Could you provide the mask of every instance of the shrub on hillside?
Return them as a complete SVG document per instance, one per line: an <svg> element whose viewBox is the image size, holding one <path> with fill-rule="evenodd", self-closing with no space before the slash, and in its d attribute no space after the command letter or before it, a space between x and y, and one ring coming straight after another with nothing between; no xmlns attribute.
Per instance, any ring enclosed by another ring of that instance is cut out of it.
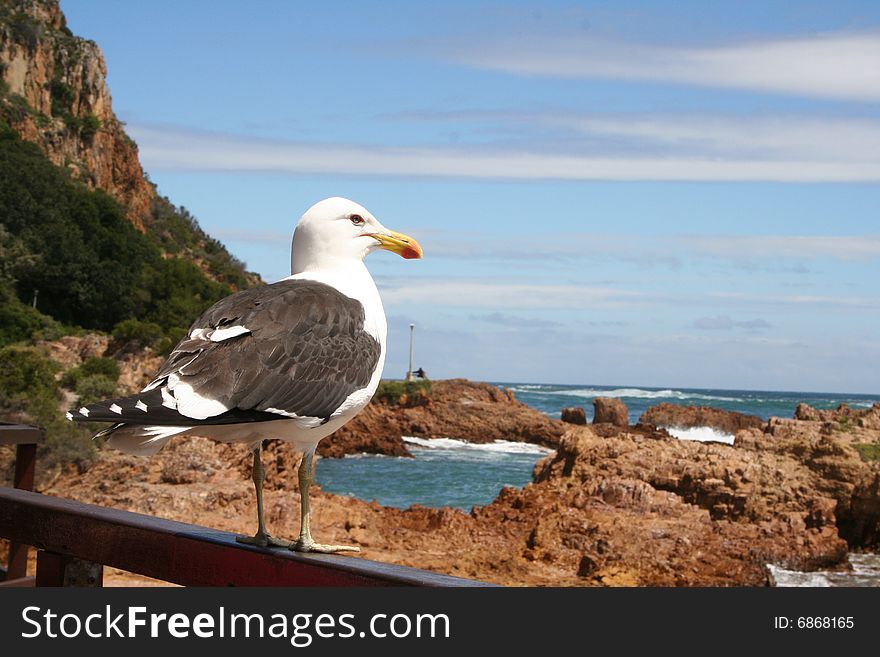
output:
<svg viewBox="0 0 880 657"><path fill-rule="evenodd" d="M410 407L422 404L430 397L431 385L429 380L405 381L400 381L382 380L379 385L373 398L392 406L401 406Z"/></svg>
<svg viewBox="0 0 880 657"><path fill-rule="evenodd" d="M163 330L158 324L151 322L146 322L135 319L128 319L118 323L113 327L112 334L115 339L123 343L135 342L144 347L151 347L163 337Z"/></svg>
<svg viewBox="0 0 880 657"><path fill-rule="evenodd" d="M115 384L119 377L120 373L119 367L116 361L111 358L97 357L92 357L83 362L82 364L67 371L64 375L61 381L63 386L76 390L79 394L79 386L82 381L91 377L99 376L110 382L115 388Z"/></svg>

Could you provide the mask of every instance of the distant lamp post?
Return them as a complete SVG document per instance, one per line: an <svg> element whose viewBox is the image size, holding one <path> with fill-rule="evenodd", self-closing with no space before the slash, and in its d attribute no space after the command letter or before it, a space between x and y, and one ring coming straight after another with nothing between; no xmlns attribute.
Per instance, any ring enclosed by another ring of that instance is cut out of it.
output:
<svg viewBox="0 0 880 657"><path fill-rule="evenodd" d="M37 307L37 302L39 294L39 290L38 289L34 289L33 297L32 302L32 306L35 310Z"/></svg>
<svg viewBox="0 0 880 657"><path fill-rule="evenodd" d="M413 366L413 351L414 329L415 324L409 324L410 330L409 355L409 365L408 370L406 374L406 381L414 381Z"/></svg>

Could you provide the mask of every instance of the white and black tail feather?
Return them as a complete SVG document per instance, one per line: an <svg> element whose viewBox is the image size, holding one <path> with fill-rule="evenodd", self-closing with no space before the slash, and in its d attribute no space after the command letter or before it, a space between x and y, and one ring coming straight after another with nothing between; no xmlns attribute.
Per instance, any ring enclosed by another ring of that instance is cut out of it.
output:
<svg viewBox="0 0 880 657"><path fill-rule="evenodd" d="M106 438L109 446L129 454L144 456L154 456L173 436L185 433L198 426L213 425L223 425L275 420L280 419L277 414L259 411L231 410L220 415L200 420L183 415L178 412L165 385L130 396L105 400L87 405L67 413L67 419L79 422L113 422L114 424L96 434L94 438Z"/></svg>
<svg viewBox="0 0 880 657"><path fill-rule="evenodd" d="M95 438L107 436L107 445L123 452L138 456L153 456L174 436L188 432L192 427L159 426L118 424L97 434Z"/></svg>
<svg viewBox="0 0 880 657"><path fill-rule="evenodd" d="M188 426L233 424L274 420L279 419L278 414L254 410L232 409L221 414L203 419L197 419L182 414L176 409L176 404L164 385L129 396L104 400L87 405L77 410L71 410L68 414L68 419L80 422L111 422L123 424L166 426Z"/></svg>

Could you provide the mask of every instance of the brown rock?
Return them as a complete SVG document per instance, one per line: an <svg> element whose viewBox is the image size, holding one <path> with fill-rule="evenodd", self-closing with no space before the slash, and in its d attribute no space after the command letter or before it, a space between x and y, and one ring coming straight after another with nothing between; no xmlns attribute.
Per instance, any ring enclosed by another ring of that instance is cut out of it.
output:
<svg viewBox="0 0 880 657"><path fill-rule="evenodd" d="M561 420L567 423L579 425L586 425L586 417L584 407L569 407L567 408L563 408L561 412Z"/></svg>
<svg viewBox="0 0 880 657"><path fill-rule="evenodd" d="M761 427L766 423L760 417L703 406L686 406L664 402L649 408L640 417L639 422L660 427L689 428L698 427L710 427L722 432L735 435L740 429L757 428Z"/></svg>
<svg viewBox="0 0 880 657"><path fill-rule="evenodd" d="M846 404L841 404L835 409L815 409L804 403L799 403L795 412L795 419L799 420L819 422L826 424L829 431L845 431L853 427L859 427L880 430L880 403L875 403L872 407L864 409L854 409Z"/></svg>
<svg viewBox="0 0 880 657"><path fill-rule="evenodd" d="M593 424L609 423L617 427L625 428L629 425L628 410L625 404L621 400L616 398L597 397L593 400L594 408L594 413Z"/></svg>
<svg viewBox="0 0 880 657"><path fill-rule="evenodd" d="M875 547L880 543L880 462L864 460L852 445L880 443L880 431L856 425L848 430L822 434L822 421L772 421L767 430L742 429L736 446L675 440L647 427L633 427L601 439L592 426L570 427L552 454L537 464L534 482L523 489L504 488L493 503L467 514L451 509L393 509L315 490L312 529L319 540L362 545L364 557L506 584L573 586L665 586L768 585L767 562L797 569L825 568L845 562L848 546ZM140 459L104 449L96 466L82 474L72 472L59 477L46 492L88 502L143 512L243 533L253 533L255 517L249 458L244 447L201 442L191 451L167 448L151 459ZM270 441L264 459L269 473L265 501L269 529L278 536L294 536L298 530L297 457L286 445ZM204 460L211 469L200 469L195 461Z"/></svg>
<svg viewBox="0 0 880 657"><path fill-rule="evenodd" d="M564 432L566 425L517 400L512 392L485 383L468 381L464 379L434 380L429 397L412 406L404 405L391 405L381 400L373 400L357 417L319 444L318 453L329 458L354 453L378 453L401 456L409 454L402 437L409 436L428 438L453 438L478 443L487 443L499 440L530 442L552 447L556 445Z"/></svg>

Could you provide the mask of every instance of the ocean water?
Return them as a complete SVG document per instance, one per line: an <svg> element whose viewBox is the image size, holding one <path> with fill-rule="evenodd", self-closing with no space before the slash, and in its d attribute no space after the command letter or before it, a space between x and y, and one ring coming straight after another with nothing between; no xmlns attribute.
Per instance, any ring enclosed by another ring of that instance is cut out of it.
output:
<svg viewBox="0 0 880 657"><path fill-rule="evenodd" d="M789 570L773 565L767 566L775 587L875 587L880 586L880 555L852 553L849 557L851 570L802 572Z"/></svg>
<svg viewBox="0 0 880 657"><path fill-rule="evenodd" d="M384 506L403 508L416 504L432 507L448 506L468 511L474 506L484 505L494 500L503 486L522 487L531 480L531 474L536 461L552 451L541 446L518 442L498 441L488 444L474 444L452 439L430 439L404 437L415 459L364 454L337 459L320 459L316 467L316 478L324 490L365 500L375 500Z"/></svg>
<svg viewBox="0 0 880 657"><path fill-rule="evenodd" d="M450 506L467 510L491 502L503 486L522 486L529 482L534 464L549 451L539 446L502 441L487 445L470 444L451 437L442 439L405 438L415 459L372 455L359 455L338 459L321 459L316 470L317 480L325 490L366 500L375 500L383 505L403 508L416 504L432 507ZM804 402L821 409L835 408L842 402L856 408L866 408L880 400L880 395L870 395L701 389L511 383L494 384L511 390L519 400L552 417L559 418L563 407L580 406L585 408L588 421L593 420L592 400L598 396L619 398L627 405L631 423L635 423L648 407L664 401L684 405L704 405L758 416L766 420L769 416L792 417L798 403ZM682 439L733 443L733 436L705 427L687 429L671 429L670 433Z"/></svg>
<svg viewBox="0 0 880 657"><path fill-rule="evenodd" d="M530 481L535 463L550 451L540 446L504 441L483 445L467 443L451 437L438 439L405 438L415 459L373 455L358 455L337 459L319 459L315 476L324 490L403 509L415 504L431 507L449 506L466 510L490 503L504 486L522 487ZM880 395L723 390L510 383L495 383L512 391L519 400L552 417L559 418L563 407L584 406L588 422L592 420L592 399L599 396L620 398L628 407L630 422L634 424L648 407L662 402L708 406L755 415L765 419L771 416L792 417L798 403L804 402L821 409L836 408L841 402L860 409L880 401ZM778 586L880 586L880 555L851 555L852 572L799 573L770 565L771 576ZM733 443L733 436L704 427L682 430L673 428L670 433L682 439Z"/></svg>
<svg viewBox="0 0 880 657"><path fill-rule="evenodd" d="M585 408L588 421L592 420L593 411L592 402L596 396L619 398L627 405L631 424L635 422L648 407L664 402L686 405L706 406L758 416L765 420L772 416L792 418L798 403L804 402L816 408L825 409L835 408L843 402L855 408L866 408L880 400L880 395L864 395L829 393L780 392L737 390L695 389L669 389L642 387L585 386L541 384L500 383L496 385L511 389L519 400L553 417L560 418L561 408L569 406L580 406Z"/></svg>

